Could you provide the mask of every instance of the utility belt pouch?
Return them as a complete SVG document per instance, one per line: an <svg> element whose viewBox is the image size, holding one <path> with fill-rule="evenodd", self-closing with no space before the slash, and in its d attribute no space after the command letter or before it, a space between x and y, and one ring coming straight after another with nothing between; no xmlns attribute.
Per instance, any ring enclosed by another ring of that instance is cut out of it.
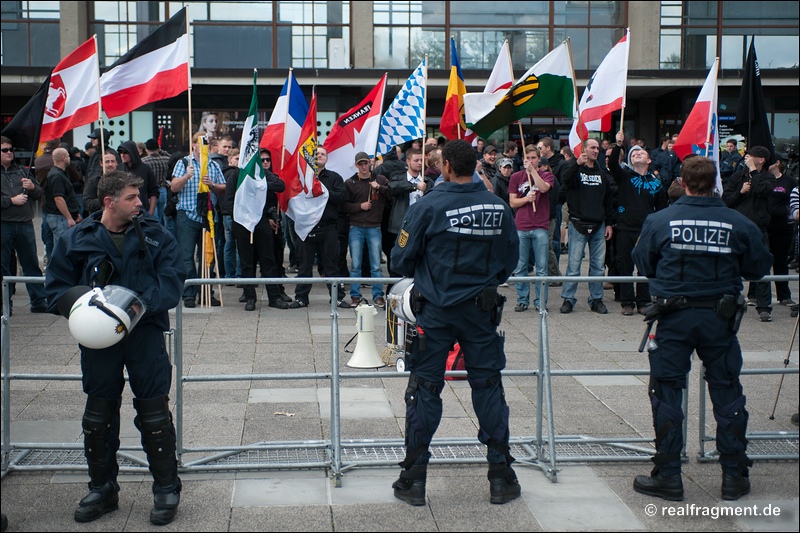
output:
<svg viewBox="0 0 800 533"><path fill-rule="evenodd" d="M487 286L480 292L476 298L476 304L479 309L483 311L491 311L496 305L498 293L498 286Z"/></svg>
<svg viewBox="0 0 800 533"><path fill-rule="evenodd" d="M419 292L415 285L412 289L411 294L412 298L411 303L411 307L413 312L416 317L419 317L425 302L425 297Z"/></svg>
<svg viewBox="0 0 800 533"><path fill-rule="evenodd" d="M656 298L655 303L659 314L666 314L678 311L689 307L688 299L684 296L674 296L667 298Z"/></svg>
<svg viewBox="0 0 800 533"><path fill-rule="evenodd" d="M726 294L719 298L715 311L721 320L729 320L734 317L737 309L736 302L736 296Z"/></svg>
<svg viewBox="0 0 800 533"><path fill-rule="evenodd" d="M577 231L584 235L591 235L595 233L600 227L601 223L597 222L592 222L584 221L580 219L574 217L570 217L570 220Z"/></svg>
<svg viewBox="0 0 800 533"><path fill-rule="evenodd" d="M506 297L498 293L496 296L495 305L492 309L490 315L491 323L496 327L500 325L502 319L502 315L505 303L507 299Z"/></svg>
<svg viewBox="0 0 800 533"><path fill-rule="evenodd" d="M740 293L735 296L735 303L736 309L731 320L730 325L730 331L735 334L737 333L741 324L742 319L747 309L747 304L745 296Z"/></svg>

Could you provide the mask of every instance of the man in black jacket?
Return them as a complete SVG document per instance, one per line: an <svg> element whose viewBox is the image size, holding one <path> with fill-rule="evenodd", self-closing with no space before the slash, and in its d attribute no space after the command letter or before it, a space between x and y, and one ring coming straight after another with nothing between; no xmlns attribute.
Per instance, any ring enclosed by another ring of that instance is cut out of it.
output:
<svg viewBox="0 0 800 533"><path fill-rule="evenodd" d="M338 271L337 262L339 254L338 231L338 211L345 198L345 189L342 177L337 173L325 168L328 158L327 151L321 146L317 146L317 152L318 178L328 191L329 195L326 205L319 223L314 227L304 240L297 239L299 258L298 277L313 277L314 256L318 254L321 272L323 276L335 277ZM296 284L295 301L288 306L294 309L308 306L311 284ZM337 292L338 307L347 308L351 307L344 299L344 289L342 285Z"/></svg>
<svg viewBox="0 0 800 533"><path fill-rule="evenodd" d="M768 162L772 156L771 152L764 146L754 146L748 150L745 156L745 167L733 174L725 186L722 197L727 206L740 212L756 224L762 232L762 241L768 246L769 241L767 231L771 218L768 205L768 199L776 185L776 178L769 173ZM772 321L771 290L769 282L757 282L755 287L756 301L756 309L762 322L768 322Z"/></svg>
<svg viewBox="0 0 800 533"><path fill-rule="evenodd" d="M159 188L158 179L153 171L146 163L142 163L136 143L131 140L123 142L119 147L118 150L122 163L121 170L131 173L143 179L143 184L140 188L140 197L142 204L142 208L152 216L154 216L159 196Z"/></svg>

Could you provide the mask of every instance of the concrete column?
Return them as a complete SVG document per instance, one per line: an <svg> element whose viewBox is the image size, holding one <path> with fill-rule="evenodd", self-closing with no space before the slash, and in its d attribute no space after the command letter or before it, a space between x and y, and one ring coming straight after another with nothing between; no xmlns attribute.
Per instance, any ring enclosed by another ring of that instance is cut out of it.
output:
<svg viewBox="0 0 800 533"><path fill-rule="evenodd" d="M87 40L90 36L88 28L88 12L89 14L88 2L84 1L62 1L59 2L60 6L60 43L61 59L72 52L81 44Z"/></svg>
<svg viewBox="0 0 800 533"><path fill-rule="evenodd" d="M658 69L660 61L660 2L627 2L628 10L628 25L632 28L631 45L629 59L629 69L633 71L641 69Z"/></svg>
<svg viewBox="0 0 800 533"><path fill-rule="evenodd" d="M374 64L374 44L373 11L374 7L372 1L361 1L357 2L351 2L352 10L351 24L353 55L353 68L373 68Z"/></svg>

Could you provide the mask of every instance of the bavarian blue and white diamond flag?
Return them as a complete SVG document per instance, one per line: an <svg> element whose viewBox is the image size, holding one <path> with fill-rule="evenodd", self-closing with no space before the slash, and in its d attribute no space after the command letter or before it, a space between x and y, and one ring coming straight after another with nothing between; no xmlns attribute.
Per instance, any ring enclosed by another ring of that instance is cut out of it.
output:
<svg viewBox="0 0 800 533"><path fill-rule="evenodd" d="M382 155L387 153L396 146L415 139L424 138L426 114L425 105L426 100L425 96L427 81L427 71L426 60L424 59L403 86L382 118L380 128L376 153Z"/></svg>

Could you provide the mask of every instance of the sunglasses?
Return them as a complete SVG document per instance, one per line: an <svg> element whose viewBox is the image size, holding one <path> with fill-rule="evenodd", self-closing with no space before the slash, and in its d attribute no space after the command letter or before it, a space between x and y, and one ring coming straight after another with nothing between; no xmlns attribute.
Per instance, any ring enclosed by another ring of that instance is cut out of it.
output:
<svg viewBox="0 0 800 533"><path fill-rule="evenodd" d="M269 158L262 158L262 162L271 162L271 159Z"/></svg>
<svg viewBox="0 0 800 533"><path fill-rule="evenodd" d="M0 148L0 152L5 153L13 152L13 148L2 148L1 150Z"/></svg>

